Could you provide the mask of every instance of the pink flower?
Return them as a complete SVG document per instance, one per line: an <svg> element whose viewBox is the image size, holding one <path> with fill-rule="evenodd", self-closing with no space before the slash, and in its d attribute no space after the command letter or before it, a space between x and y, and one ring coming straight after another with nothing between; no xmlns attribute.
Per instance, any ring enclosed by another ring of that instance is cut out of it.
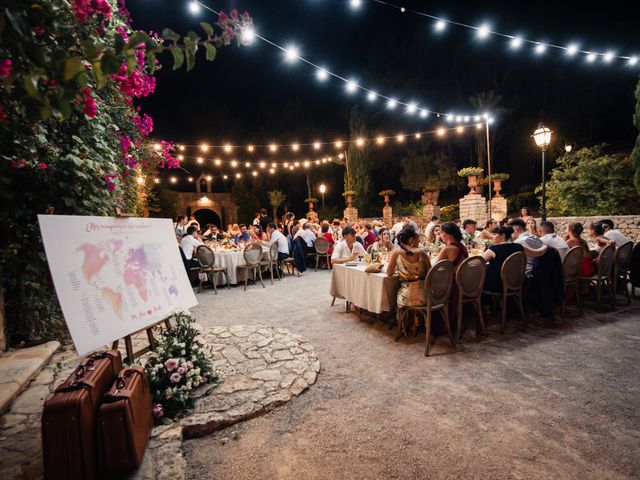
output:
<svg viewBox="0 0 640 480"><path fill-rule="evenodd" d="M177 371L180 375L184 375L186 373L186 369L184 367L180 366Z"/></svg>
<svg viewBox="0 0 640 480"><path fill-rule="evenodd" d="M181 379L182 377L178 372L174 373L170 376L170 381L174 383L178 383Z"/></svg>
<svg viewBox="0 0 640 480"><path fill-rule="evenodd" d="M117 174L113 173L106 173L104 176L105 186L107 190L107 191L111 192L115 190L116 186L114 180L117 176Z"/></svg>
<svg viewBox="0 0 640 480"><path fill-rule="evenodd" d="M228 21L228 16L222 11L221 11L218 16L218 21L217 23L222 26L226 25Z"/></svg>
<svg viewBox="0 0 640 480"><path fill-rule="evenodd" d="M237 9L233 9L232 11L231 9L230 15L231 19L235 20L233 21L238 21L238 13Z"/></svg>
<svg viewBox="0 0 640 480"><path fill-rule="evenodd" d="M178 365L178 361L176 359L172 358L170 359L168 359L164 364L165 367L168 372L170 372L174 370L177 366Z"/></svg>
<svg viewBox="0 0 640 480"><path fill-rule="evenodd" d="M10 162L10 166L13 168L17 168L17 169L25 167L28 163L25 159L16 159L18 160L13 160Z"/></svg>
<svg viewBox="0 0 640 480"><path fill-rule="evenodd" d="M163 408L161 404L155 404L152 410L154 418L160 418L165 415L164 414Z"/></svg>
<svg viewBox="0 0 640 480"><path fill-rule="evenodd" d="M12 70L12 63L11 59L7 58L0 60L0 78L7 78Z"/></svg>
<svg viewBox="0 0 640 480"><path fill-rule="evenodd" d="M120 140L122 150L125 155L131 147L131 141L129 136L128 135L124 135Z"/></svg>
<svg viewBox="0 0 640 480"><path fill-rule="evenodd" d="M46 163L42 162L40 162L38 166L39 169L43 170L48 168L48 165Z"/></svg>
<svg viewBox="0 0 640 480"><path fill-rule="evenodd" d="M91 90L89 87L85 87L81 92L86 96L83 100L84 105L83 110L86 116L90 118L95 118L97 111L97 107L95 101L91 95Z"/></svg>
<svg viewBox="0 0 640 480"><path fill-rule="evenodd" d="M134 123L138 131L142 137L148 136L153 130L153 121L151 117L144 113L141 118L140 116L134 116Z"/></svg>

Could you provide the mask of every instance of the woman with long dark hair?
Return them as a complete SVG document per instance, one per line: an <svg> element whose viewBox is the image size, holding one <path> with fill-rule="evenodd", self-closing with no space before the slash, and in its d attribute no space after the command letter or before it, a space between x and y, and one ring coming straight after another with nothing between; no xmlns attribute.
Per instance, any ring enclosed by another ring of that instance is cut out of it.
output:
<svg viewBox="0 0 640 480"><path fill-rule="evenodd" d="M443 223L441 227L442 232L441 235L442 239L445 244L437 258L437 261L446 260L452 261L455 270L460 263L468 257L468 252L466 248L462 243L462 234L460 228L453 222L448 221ZM457 308L457 300L458 292L456 283L453 280L449 305L449 315L452 331L455 331L454 322L456 318Z"/></svg>
<svg viewBox="0 0 640 480"><path fill-rule="evenodd" d="M589 277L595 274L593 258L588 244L581 236L584 229L582 224L579 222L573 222L568 225L567 234L565 238L568 245L571 248L578 246L581 247L582 257L580 276Z"/></svg>
<svg viewBox="0 0 640 480"><path fill-rule="evenodd" d="M492 244L482 255L484 259L488 262L484 286L484 290L495 292L502 292L501 268L504 262L511 254L524 251L523 245L511 242L511 237L513 233L513 229L508 226L499 227L492 240Z"/></svg>

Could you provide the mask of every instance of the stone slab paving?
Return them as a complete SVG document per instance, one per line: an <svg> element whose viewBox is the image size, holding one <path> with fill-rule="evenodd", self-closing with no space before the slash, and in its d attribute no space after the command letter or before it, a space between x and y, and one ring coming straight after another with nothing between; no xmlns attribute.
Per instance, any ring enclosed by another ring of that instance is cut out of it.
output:
<svg viewBox="0 0 640 480"><path fill-rule="evenodd" d="M36 346L7 352L0 356L0 414L5 413L13 401L28 385L31 380L40 372L44 365L48 362L52 355L60 346L59 342L52 341Z"/></svg>
<svg viewBox="0 0 640 480"><path fill-rule="evenodd" d="M183 453L183 439L205 435L233 424L265 413L297 396L315 382L320 365L316 352L306 339L285 329L262 325L235 325L226 327L211 327L202 329L202 335L214 353L214 367L222 380L213 390L210 385L201 389L193 411L181 420L153 428L148 449L141 468L131 477L137 479L181 479L186 477L186 463ZM43 402L56 386L71 374L80 361L71 346L67 345L54 354L51 360L13 404L10 410L0 421L0 479L42 479L40 423Z"/></svg>

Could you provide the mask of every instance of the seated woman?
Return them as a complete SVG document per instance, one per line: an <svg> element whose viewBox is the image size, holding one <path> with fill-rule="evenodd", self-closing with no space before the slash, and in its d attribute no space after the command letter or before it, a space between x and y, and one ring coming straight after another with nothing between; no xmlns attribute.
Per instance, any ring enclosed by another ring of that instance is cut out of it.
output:
<svg viewBox="0 0 640 480"><path fill-rule="evenodd" d="M531 216L526 222L527 232L538 237L540 237L541 236L537 226L537 222Z"/></svg>
<svg viewBox="0 0 640 480"><path fill-rule="evenodd" d="M333 247L335 243L335 241L332 233L330 230L330 225L327 223L323 223L321 227L321 234L320 236L325 238L329 241L329 245L328 254L332 254L333 252Z"/></svg>
<svg viewBox="0 0 640 480"><path fill-rule="evenodd" d="M379 251L385 249L389 251L394 251L395 245L391 242L390 238L390 234L389 230L383 227L379 232L378 240L371 245L370 250L374 250Z"/></svg>
<svg viewBox="0 0 640 480"><path fill-rule="evenodd" d="M507 226L499 227L492 240L492 244L482 255L484 259L488 262L483 290L494 292L502 292L501 268L505 260L514 253L524 251L523 246L519 244L510 242L513 229Z"/></svg>
<svg viewBox="0 0 640 480"><path fill-rule="evenodd" d="M591 254L597 259L603 247L607 245L610 241L604 237L605 230L603 224L600 222L593 222L589 225L589 229L588 233L589 237L595 240L595 251Z"/></svg>
<svg viewBox="0 0 640 480"><path fill-rule="evenodd" d="M581 248L583 254L580 272L580 275L586 277L594 275L595 271L592 254L586 241L581 236L583 229L583 225L578 222L573 222L568 225L567 234L565 239L569 247L572 248L577 246Z"/></svg>
<svg viewBox="0 0 640 480"><path fill-rule="evenodd" d="M250 236L251 242L258 242L263 240L264 236L264 234L260 225L252 225L251 228L251 232Z"/></svg>
<svg viewBox="0 0 640 480"><path fill-rule="evenodd" d="M429 245L433 245L435 243L442 243L442 225L435 225L431 230L428 237L427 238L427 242Z"/></svg>
<svg viewBox="0 0 640 480"><path fill-rule="evenodd" d="M442 233L442 239L445 244L437 257L437 261L446 260L452 261L455 270L460 263L468 257L468 252L466 248L462 243L462 233L459 227L453 222L448 221L443 223L441 227ZM453 281L450 297L452 299L449 303L449 315L452 331L455 331L457 308L457 302L458 290L455 281ZM434 332L439 333L436 329Z"/></svg>
<svg viewBox="0 0 640 480"><path fill-rule="evenodd" d="M494 235L498 228L498 222L493 219L489 219L486 223L484 229L477 234L476 237L477 239L486 240L493 240Z"/></svg>
<svg viewBox="0 0 640 480"><path fill-rule="evenodd" d="M407 225L398 233L397 238L399 247L391 253L386 272L388 276L398 275L400 282L400 287L397 294L398 320L401 330L406 334L406 326L402 321L404 308L426 305L424 282L426 276L431 267L430 261L426 252L418 248L420 237L413 226ZM412 332L416 334L419 324L417 316L412 324Z"/></svg>

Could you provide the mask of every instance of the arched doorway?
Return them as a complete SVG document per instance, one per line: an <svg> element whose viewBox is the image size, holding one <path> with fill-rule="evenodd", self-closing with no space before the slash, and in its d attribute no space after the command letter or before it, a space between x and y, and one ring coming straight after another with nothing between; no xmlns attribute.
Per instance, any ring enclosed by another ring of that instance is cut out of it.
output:
<svg viewBox="0 0 640 480"><path fill-rule="evenodd" d="M220 217L217 213L210 209L202 208L203 209L196 210L193 215L200 225L203 230L207 224L214 224L221 228L223 227L222 222Z"/></svg>

